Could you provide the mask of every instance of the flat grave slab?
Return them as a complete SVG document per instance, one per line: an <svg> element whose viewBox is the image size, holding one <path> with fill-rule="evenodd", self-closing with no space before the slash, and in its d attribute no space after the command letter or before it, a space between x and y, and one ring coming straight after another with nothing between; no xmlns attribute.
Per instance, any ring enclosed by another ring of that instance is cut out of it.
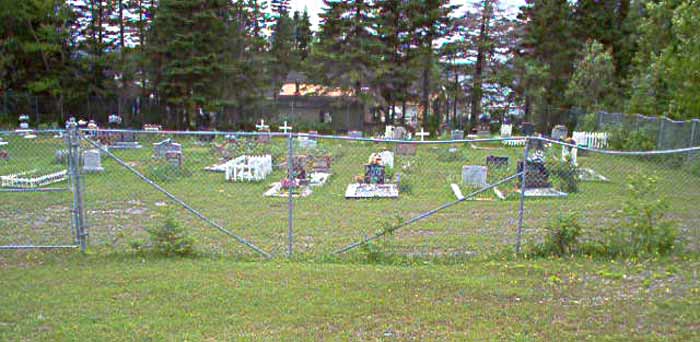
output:
<svg viewBox="0 0 700 342"><path fill-rule="evenodd" d="M539 198L540 197L552 197L556 198L567 197L568 195L567 193L559 191L553 188L527 188L525 191L525 197Z"/></svg>
<svg viewBox="0 0 700 342"><path fill-rule="evenodd" d="M607 182L610 180L609 179L596 171L592 169L588 168L579 168L578 170L578 174L577 176L580 181L603 182Z"/></svg>
<svg viewBox="0 0 700 342"><path fill-rule="evenodd" d="M353 183L348 185L345 195L345 198L352 199L377 198L398 198L399 194L399 190L397 184L365 184Z"/></svg>

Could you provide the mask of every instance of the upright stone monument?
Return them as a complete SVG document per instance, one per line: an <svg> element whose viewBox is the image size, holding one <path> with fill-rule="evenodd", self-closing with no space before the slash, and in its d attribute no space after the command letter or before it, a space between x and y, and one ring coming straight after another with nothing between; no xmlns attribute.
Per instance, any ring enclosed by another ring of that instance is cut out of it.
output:
<svg viewBox="0 0 700 342"><path fill-rule="evenodd" d="M558 140L563 141L568 137L568 129L566 126L562 125L556 125L552 130L551 134L551 138L554 140Z"/></svg>
<svg viewBox="0 0 700 342"><path fill-rule="evenodd" d="M466 185L487 186L487 166L471 165L464 165L462 171L462 179L464 184Z"/></svg>
<svg viewBox="0 0 700 342"><path fill-rule="evenodd" d="M83 171L90 173L99 173L104 171L104 169L101 165L101 155L99 150L93 149L92 150L88 150L83 153Z"/></svg>

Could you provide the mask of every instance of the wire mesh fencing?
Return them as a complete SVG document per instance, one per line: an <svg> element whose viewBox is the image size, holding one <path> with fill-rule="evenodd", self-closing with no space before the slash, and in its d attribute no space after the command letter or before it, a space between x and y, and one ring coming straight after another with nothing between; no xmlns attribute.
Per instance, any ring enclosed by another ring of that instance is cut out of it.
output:
<svg viewBox="0 0 700 342"><path fill-rule="evenodd" d="M562 226L578 225L581 242L592 248L618 248L622 245L631 246L644 243L643 239L664 238L654 234L662 234L668 226L682 248L698 251L700 212L696 210L700 197L700 161L697 157L700 148L689 148L673 151L644 153L600 151L583 149L550 140L532 139L530 148L526 187L526 200L523 229L526 248L532 248L561 238ZM573 225L571 217L575 217Z"/></svg>
<svg viewBox="0 0 700 342"><path fill-rule="evenodd" d="M700 150L686 149L672 152L628 153L590 150L540 138L472 139L444 141L400 141L294 133L188 132L112 130L82 130L78 163L70 166L70 146L61 132L37 132L35 140L6 134L0 150L10 157L0 161L0 176L39 170L44 173L76 170L80 176L80 205L77 212L75 191L47 191L51 187L75 189L72 177L42 186L46 191L34 193L7 192L13 188L2 187L3 244L35 243L75 243L74 213L83 211L82 222L91 250L124 251L147 247L151 230L176 222L194 236L197 250L207 254L274 257L294 256L359 255L370 258L386 255L425 258L461 258L511 252L520 247L524 251L544 242L563 215L576 213L583 228L582 239L600 241L635 218L626 213L636 196L660 203L653 219L668 221L678 228L678 240L689 249L697 250L700 215L694 208L700 198Z"/></svg>
<svg viewBox="0 0 700 342"><path fill-rule="evenodd" d="M0 199L0 245L2 249L17 248L76 247L76 234L72 226L73 212L72 178L69 170L70 148L63 130L40 131L19 130L0 132Z"/></svg>

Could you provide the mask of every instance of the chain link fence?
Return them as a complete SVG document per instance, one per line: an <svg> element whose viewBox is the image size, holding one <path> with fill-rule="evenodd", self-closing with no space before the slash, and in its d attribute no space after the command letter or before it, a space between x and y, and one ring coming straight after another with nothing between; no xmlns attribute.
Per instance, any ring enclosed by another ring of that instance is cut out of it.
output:
<svg viewBox="0 0 700 342"><path fill-rule="evenodd" d="M71 147L63 130L54 131L14 132L0 132L0 249L35 248L78 248L78 236L75 227L74 176L70 173Z"/></svg>
<svg viewBox="0 0 700 342"><path fill-rule="evenodd" d="M683 121L672 120L666 117L651 117L638 114L632 115L620 113L610 113L601 111L594 114L589 114L595 116L595 126L586 128L604 131L611 130L613 134L628 136L635 133L647 141L658 150L666 150L697 146L700 146L700 119L695 119ZM587 119L579 117L579 127Z"/></svg>
<svg viewBox="0 0 700 342"><path fill-rule="evenodd" d="M694 208L700 199L700 159L696 148L665 152L633 153L590 150L540 138L471 139L448 141L392 141L343 136L276 133L82 130L78 163L70 163L75 154L62 131L34 132L38 137L30 140L9 131L2 134L6 143L0 147L10 157L0 161L0 176L38 170L42 173L68 171L68 178L57 183L36 185L34 193L11 192L16 186L2 185L2 244L26 244L77 245L84 230L89 248L101 251L126 251L141 247L149 240L149 230L163 225L171 217L195 237L197 250L206 254L262 257L347 255L374 258L385 256L428 258L459 258L493 255L518 248L525 251L544 241L561 215L577 213L587 241L598 241L631 218L625 215L625 204L636 197L629 187L637 180L653 179L654 187L643 194L645 198L663 200L663 218L679 228L678 240L693 251L698 249L700 214ZM49 191L57 187L75 191ZM506 143L527 140L527 144Z"/></svg>

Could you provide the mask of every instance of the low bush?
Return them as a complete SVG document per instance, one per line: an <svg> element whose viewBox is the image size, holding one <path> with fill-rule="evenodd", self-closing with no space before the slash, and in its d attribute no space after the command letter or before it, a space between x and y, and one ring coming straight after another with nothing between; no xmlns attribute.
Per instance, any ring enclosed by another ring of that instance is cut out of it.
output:
<svg viewBox="0 0 700 342"><path fill-rule="evenodd" d="M548 223L546 227L547 233L544 242L538 244L532 248L532 254L538 256L556 256L561 257L576 254L580 252L579 245L579 239L583 231L582 226L578 220L578 215L575 213L570 213L564 214L560 213L557 217Z"/></svg>
<svg viewBox="0 0 700 342"><path fill-rule="evenodd" d="M189 232L176 220L172 214L168 213L163 224L147 229L152 246L157 253L167 256L187 256L193 254L195 241L189 234Z"/></svg>
<svg viewBox="0 0 700 342"><path fill-rule="evenodd" d="M658 178L651 176L638 175L629 179L627 186L628 195L620 214L620 224L608 234L606 246L608 254L612 256L622 256L627 257L634 256L639 257L663 255L668 254L675 249L678 232L675 224L665 216L669 208L666 199L658 197Z"/></svg>
<svg viewBox="0 0 700 342"><path fill-rule="evenodd" d="M628 151L648 151L656 149L657 144L656 141L656 133L654 130L646 129L630 130L623 127L611 127L607 129L609 133L609 148L613 150Z"/></svg>

